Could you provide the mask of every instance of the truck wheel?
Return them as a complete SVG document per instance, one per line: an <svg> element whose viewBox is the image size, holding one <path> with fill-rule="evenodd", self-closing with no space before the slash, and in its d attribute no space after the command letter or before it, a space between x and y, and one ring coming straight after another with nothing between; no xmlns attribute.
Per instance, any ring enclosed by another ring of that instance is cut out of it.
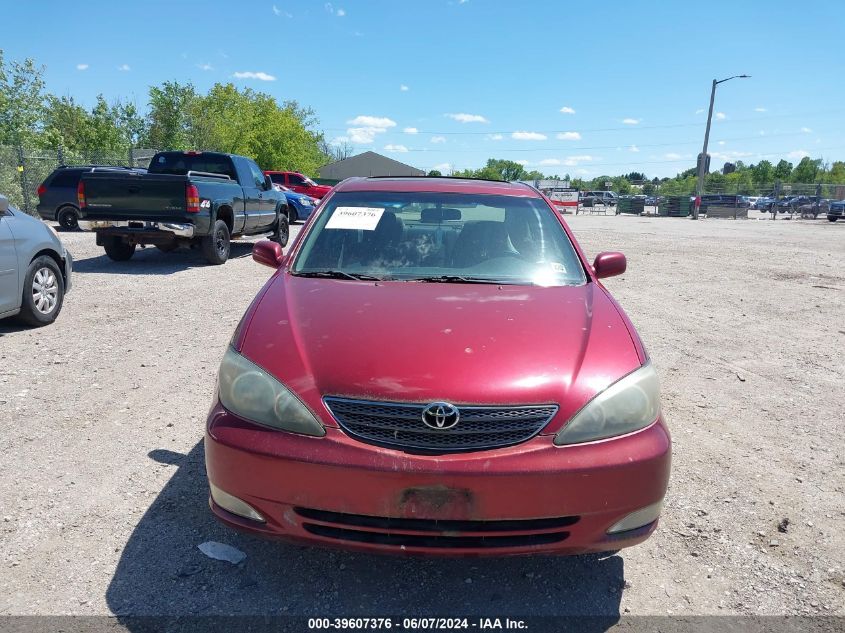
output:
<svg viewBox="0 0 845 633"><path fill-rule="evenodd" d="M128 261L133 255L137 245L126 242L121 239L116 237L112 237L104 242L104 249L108 257L114 261Z"/></svg>
<svg viewBox="0 0 845 633"><path fill-rule="evenodd" d="M283 247L287 245L289 238L289 223L287 215L281 212L278 216L276 231L270 239Z"/></svg>
<svg viewBox="0 0 845 633"><path fill-rule="evenodd" d="M64 295L64 280L58 265L50 256L42 256L35 259L29 266L24 281L21 309L17 317L21 322L37 327L50 324L56 319L62 307Z"/></svg>
<svg viewBox="0 0 845 633"><path fill-rule="evenodd" d="M63 229L71 231L78 229L78 217L76 209L67 205L58 211L57 218L58 222Z"/></svg>
<svg viewBox="0 0 845 633"><path fill-rule="evenodd" d="M230 234L227 224L222 220L217 220L214 225L212 233L202 239L201 245L204 256L208 262L215 265L219 265L225 263L229 257L230 251Z"/></svg>
<svg viewBox="0 0 845 633"><path fill-rule="evenodd" d="M838 218L835 216L828 216L828 220L831 222L836 222Z"/></svg>

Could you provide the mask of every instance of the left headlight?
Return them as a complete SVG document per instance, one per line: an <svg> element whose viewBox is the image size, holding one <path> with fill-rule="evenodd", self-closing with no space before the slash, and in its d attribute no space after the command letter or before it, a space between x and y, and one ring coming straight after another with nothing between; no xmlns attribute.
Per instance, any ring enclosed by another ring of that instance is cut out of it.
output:
<svg viewBox="0 0 845 633"><path fill-rule="evenodd" d="M587 442L625 434L647 427L656 420L660 412L660 394L658 377L654 367L649 363L621 379L596 396L573 417L556 435L554 441L555 445L566 445Z"/></svg>
<svg viewBox="0 0 845 633"><path fill-rule="evenodd" d="M218 375L218 389L220 401L226 409L237 415L254 422L277 429L310 436L321 437L325 435L325 429L302 402L280 382L264 370L229 347L223 358Z"/></svg>
<svg viewBox="0 0 845 633"><path fill-rule="evenodd" d="M312 205L312 201L310 198L304 197L299 199L299 201L302 205L306 206L310 206Z"/></svg>

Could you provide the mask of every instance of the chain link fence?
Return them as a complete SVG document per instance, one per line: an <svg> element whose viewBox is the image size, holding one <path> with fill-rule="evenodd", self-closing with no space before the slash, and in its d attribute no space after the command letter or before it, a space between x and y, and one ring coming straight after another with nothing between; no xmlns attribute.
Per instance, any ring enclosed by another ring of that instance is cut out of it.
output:
<svg viewBox="0 0 845 633"><path fill-rule="evenodd" d="M38 200L37 190L39 186L53 170L60 166L86 165L148 167L150 160L157 150L147 149L131 149L124 152L90 151L73 151L60 148L47 150L27 148L19 146L0 146L0 194L5 195L14 206L34 215Z"/></svg>

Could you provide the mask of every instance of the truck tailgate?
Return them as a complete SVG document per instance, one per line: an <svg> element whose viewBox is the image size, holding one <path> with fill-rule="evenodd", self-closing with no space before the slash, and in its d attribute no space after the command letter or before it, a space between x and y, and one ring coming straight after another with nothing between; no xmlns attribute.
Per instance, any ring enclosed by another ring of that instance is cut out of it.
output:
<svg viewBox="0 0 845 633"><path fill-rule="evenodd" d="M149 221L168 222L178 221L187 215L186 188L188 181L186 176L176 175L137 173L101 173L93 172L84 174L82 180L85 198L85 207L81 209L81 217L86 220L126 220L141 219Z"/></svg>

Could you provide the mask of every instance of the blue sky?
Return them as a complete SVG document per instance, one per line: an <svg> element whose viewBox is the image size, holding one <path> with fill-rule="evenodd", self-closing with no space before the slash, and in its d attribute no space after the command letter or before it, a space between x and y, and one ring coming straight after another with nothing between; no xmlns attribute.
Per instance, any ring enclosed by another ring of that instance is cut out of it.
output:
<svg viewBox="0 0 845 633"><path fill-rule="evenodd" d="M589 177L637 170L652 176L670 176L693 165L702 143L711 79L745 73L753 76L718 86L711 144L713 162L786 158L796 163L805 154L831 161L845 159L845 136L841 122L845 113L845 52L842 46L845 2L720 1L605 2L470 0L232 0L115 2L91 1L73 3L30 0L4 6L2 47L8 59L34 58L46 67L47 89L91 105L96 94L132 99L145 110L147 86L167 80L191 81L203 91L219 80L249 87L314 108L328 139L347 139L358 150L372 149L421 168L477 167L490 157L514 159L545 172Z"/></svg>

